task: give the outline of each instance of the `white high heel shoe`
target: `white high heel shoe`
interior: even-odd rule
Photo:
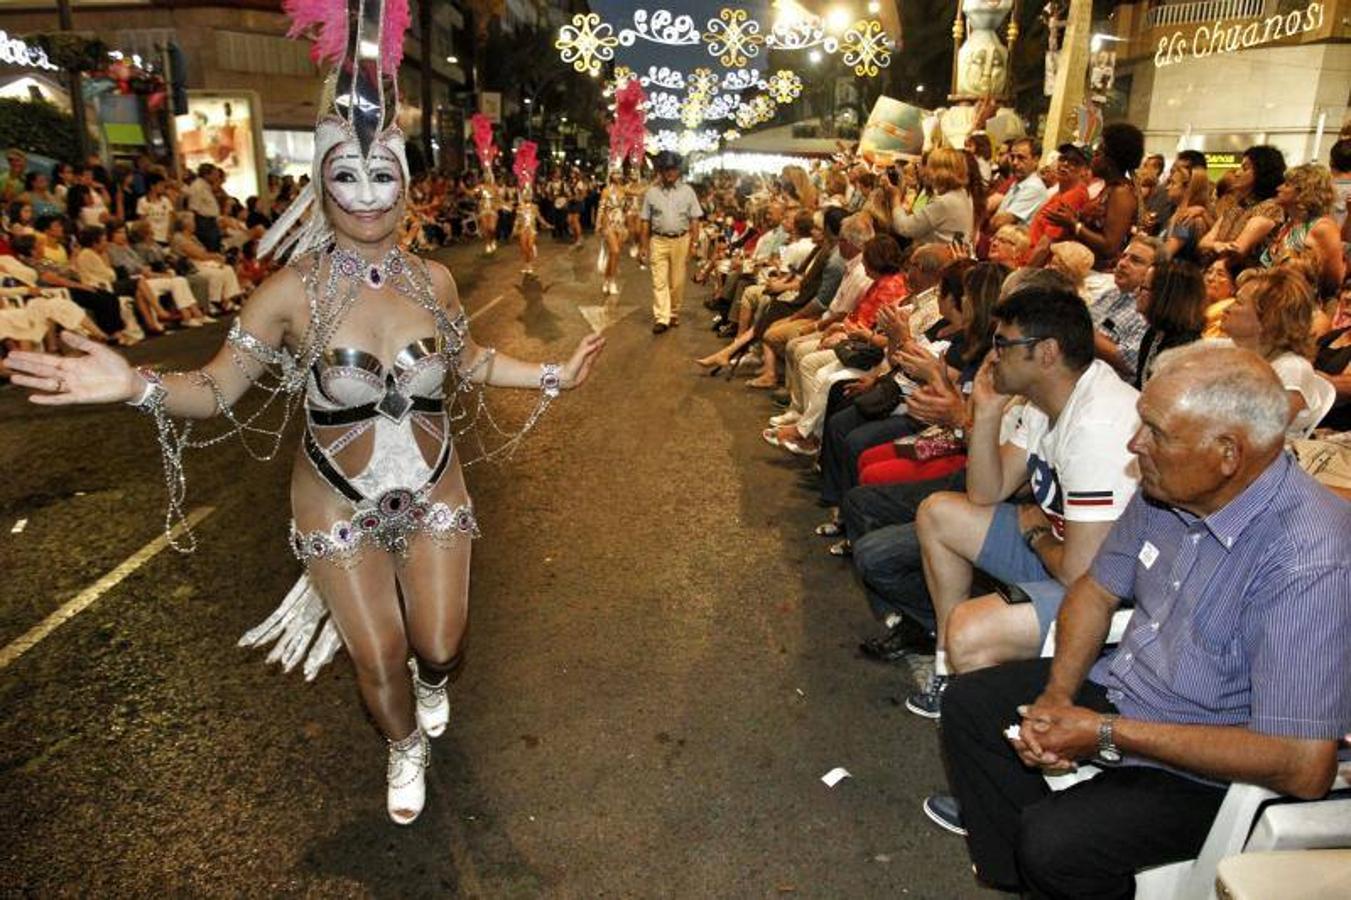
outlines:
[[[399,741],[388,740],[389,754],[387,772],[387,811],[392,821],[400,825],[407,825],[415,821],[424,807],[426,790],[425,774],[430,762],[430,744],[420,727],[407,737]]]
[[[448,723],[450,712],[450,707],[447,690],[448,676],[444,677],[439,684],[430,684],[420,679],[415,658],[409,658],[409,666],[413,680],[417,720],[422,731],[429,737],[437,737],[444,733]]]

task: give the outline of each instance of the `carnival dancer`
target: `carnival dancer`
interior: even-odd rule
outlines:
[[[526,140],[516,150],[513,168],[519,187],[515,227],[523,262],[522,274],[534,277],[534,263],[537,255],[536,244],[539,210],[534,197],[535,174],[538,166],[536,142]]]
[[[476,113],[471,119],[473,142],[482,167],[482,179],[477,192],[478,234],[485,242],[485,255],[492,255],[497,249],[497,227],[499,196],[493,167],[497,154],[497,148],[493,141],[491,121],[483,113]]]
[[[661,334],[678,323],[687,275],[687,262],[698,237],[699,220],[704,215],[693,188],[680,180],[682,162],[679,155],[671,151],[661,151],[654,160],[659,180],[645,192],[643,203],[643,259],[651,265],[653,288],[653,334]]]
[[[393,0],[315,0],[290,5],[294,34],[316,31],[320,59],[337,64],[317,123],[312,181],[263,240],[260,255],[290,251],[290,264],[255,290],[216,356],[198,371],[167,373],[132,368],[117,352],[69,332],[63,338],[80,356],[16,353],[8,357],[15,383],[33,389],[32,402],[44,405],[127,402],[152,417],[165,460],[172,520],[183,522],[183,451],[221,440],[199,437],[177,420],[223,416],[255,456],[275,455],[290,413],[303,406],[304,434],[292,473],[292,550],[308,571],[277,610],[241,643],[278,642],[271,653],[289,667],[303,660],[310,678],[343,645],[351,656],[362,698],[388,743],[387,812],[397,824],[411,823],[423,809],[430,736],[444,731],[449,715],[446,674],[458,663],[466,624],[471,539],[479,532],[464,481],[455,439],[470,432],[483,407],[482,385],[537,389],[541,399],[521,431],[496,450],[484,446],[490,428],[475,429],[471,458],[491,458],[509,451],[560,391],[583,384],[605,342],[588,336],[566,364],[530,364],[474,343],[449,271],[401,252],[396,243],[409,181],[403,134],[393,122],[407,4]],[[270,392],[262,411],[243,417],[233,407],[252,384]],[[283,421],[270,431],[261,417],[279,406]],[[251,445],[263,433],[276,441],[260,453]],[[176,548],[192,549],[189,538],[169,534]]]
[[[618,295],[619,291],[616,278],[625,231],[624,211],[625,189],[621,170],[612,167],[606,186],[601,191],[597,221],[597,229],[601,235],[600,265],[603,275],[602,293]]]
[[[640,165],[635,165],[630,171],[625,187],[625,211],[626,233],[625,240],[629,247],[629,257],[639,259],[641,254],[642,232],[642,220],[641,213],[643,196],[648,186],[642,179]]]

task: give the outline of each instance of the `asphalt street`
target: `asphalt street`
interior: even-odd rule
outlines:
[[[0,670],[0,895],[420,897],[992,897],[973,884],[963,842],[931,826],[919,810],[924,795],[944,784],[934,725],[904,711],[911,673],[861,660],[856,643],[877,630],[847,563],[831,558],[811,529],[821,518],[808,463],[766,445],[758,435],[772,409],[766,394],[702,374],[690,360],[717,346],[692,285],[682,327],[653,337],[648,274],[624,258],[620,297],[604,310],[593,237],[578,251],[542,238],[541,280],[523,283],[514,246],[485,259],[475,246],[444,250],[479,342],[531,360],[563,359],[594,323],[611,339],[591,383],[557,402],[512,460],[467,472],[484,536],[474,547],[468,661],[452,691],[452,726],[434,743],[427,810],[411,828],[394,827],[384,813],[384,745],[359,705],[349,661],[343,655],[312,684],[264,665],[262,654],[236,648],[236,638],[273,609],[300,572],[287,547],[287,482],[295,431],[273,463],[254,462],[235,441],[190,457],[188,508],[201,511],[196,553],[142,553],[163,531],[165,486],[150,424],[126,408],[40,409],[0,386],[0,649],[12,644],[76,597],[89,604]],[[148,342],[128,352],[135,361],[188,369],[211,356],[227,329],[225,323]],[[519,422],[535,402],[533,392],[493,392],[500,419]],[[832,789],[820,777],[837,766],[852,774]]]

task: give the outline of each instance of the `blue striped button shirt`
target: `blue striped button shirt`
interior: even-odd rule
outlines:
[[[1102,545],[1091,570],[1098,583],[1120,599],[1133,599],[1136,608],[1119,648],[1096,663],[1090,678],[1107,688],[1108,697],[1126,717],[1165,723],[1246,726],[1259,733],[1308,739],[1336,739],[1351,730],[1351,505],[1316,483],[1285,453],[1225,507],[1202,519],[1153,502],[1138,492]]]

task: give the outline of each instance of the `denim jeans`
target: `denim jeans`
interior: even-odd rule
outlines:
[[[941,478],[928,481],[855,487],[846,494],[841,505],[842,520],[852,544],[854,566],[863,584],[874,615],[880,619],[893,612],[908,616],[931,632],[936,629],[936,622],[923,572],[920,546],[914,522],[919,505],[930,494],[941,491],[963,491],[965,487],[965,469]]]

